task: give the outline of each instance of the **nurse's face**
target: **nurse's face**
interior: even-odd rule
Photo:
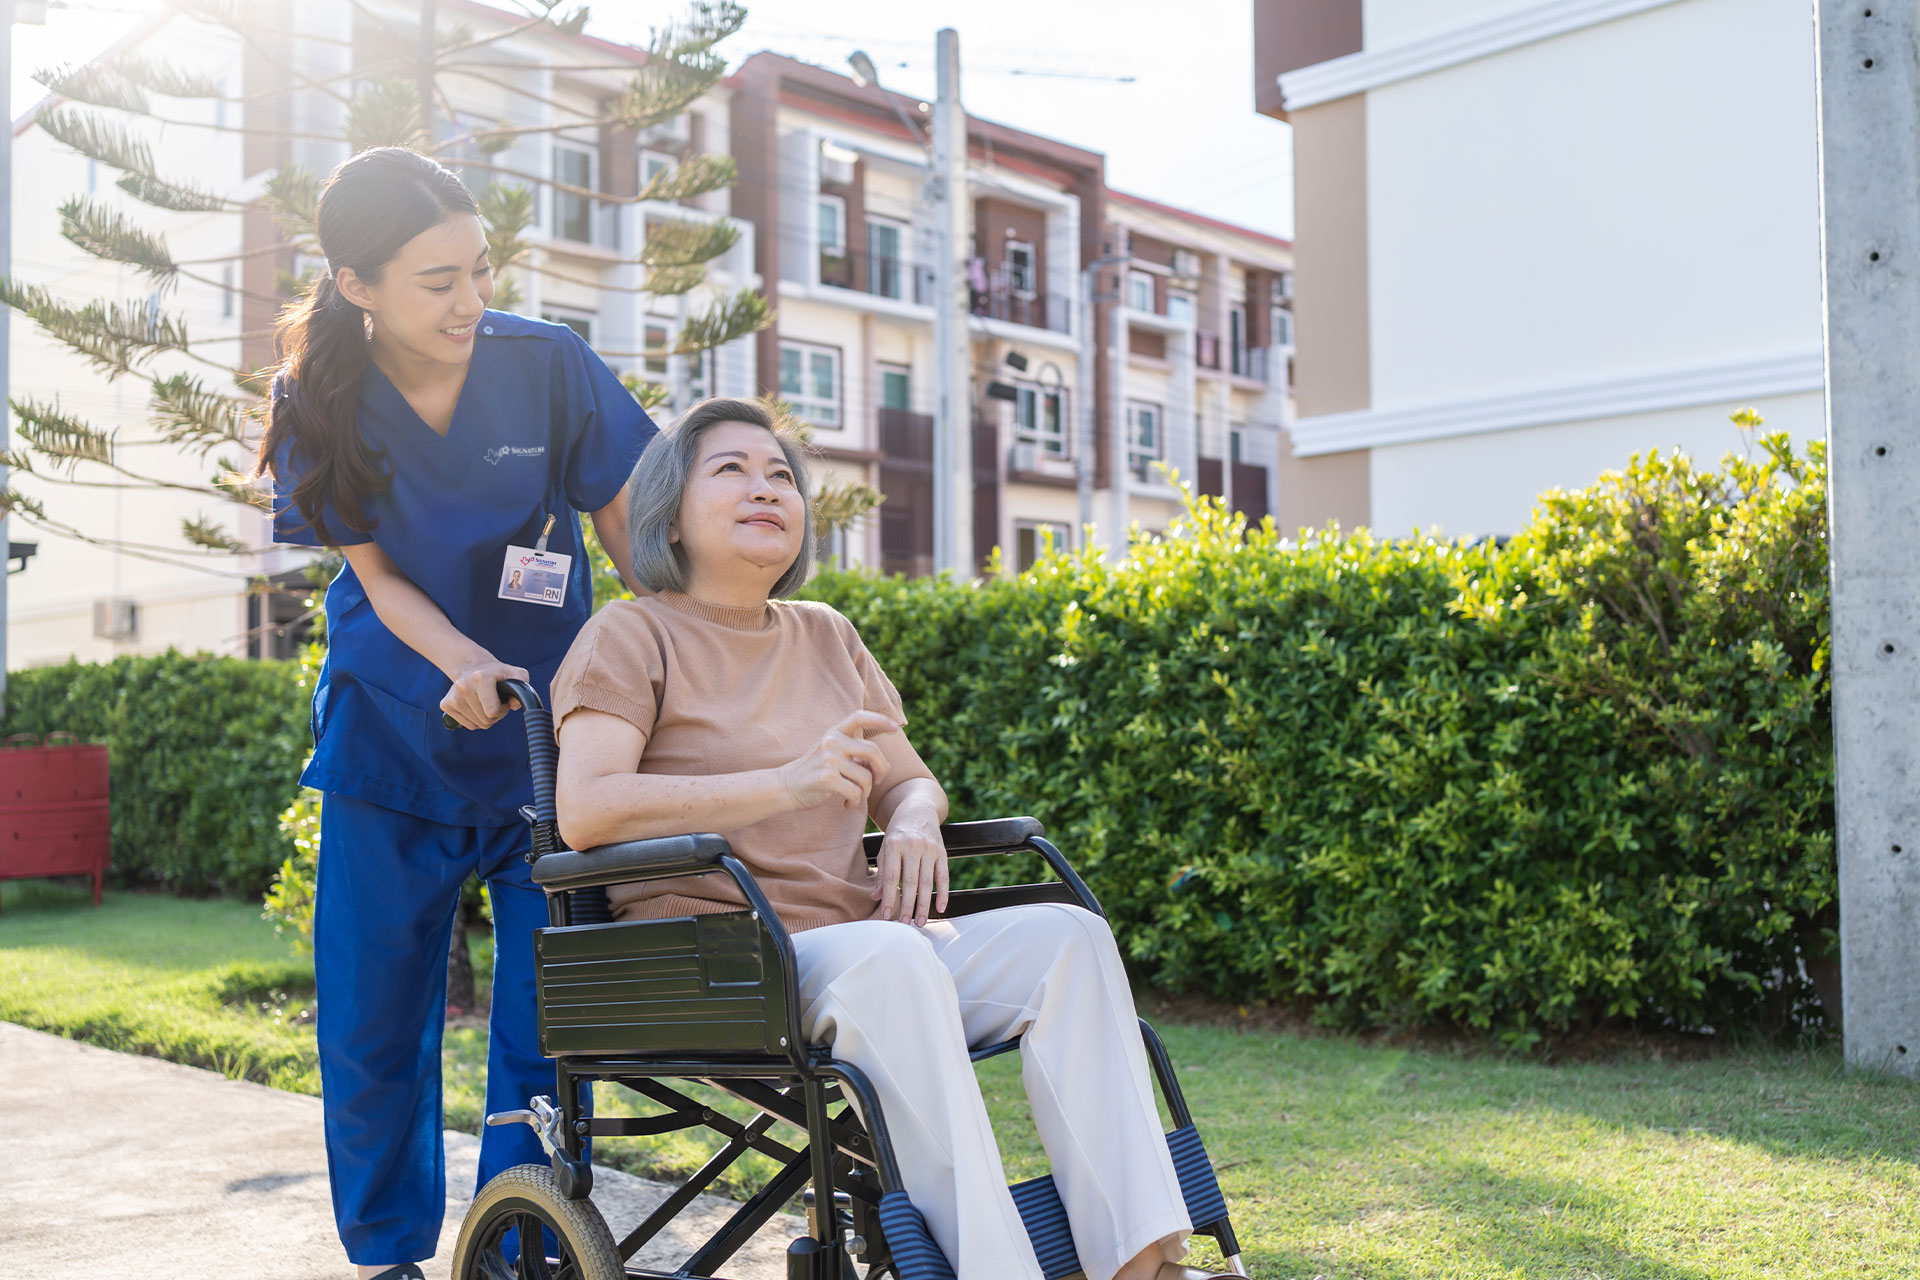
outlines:
[[[697,460],[689,477],[670,536],[685,552],[696,590],[701,579],[751,577],[763,580],[768,589],[798,556],[805,527],[804,502],[780,444],[768,430],[749,423],[721,423],[702,434]]]
[[[382,271],[380,283],[369,286],[347,267],[338,272],[341,293],[373,316],[374,343],[388,354],[451,364],[465,364],[471,357],[477,320],[493,298],[494,287],[484,231],[477,215],[455,214],[407,242]]]

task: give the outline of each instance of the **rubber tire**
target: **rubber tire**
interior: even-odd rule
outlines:
[[[589,1200],[566,1200],[550,1167],[531,1163],[510,1167],[488,1182],[474,1199],[462,1222],[453,1257],[453,1277],[457,1280],[479,1275],[471,1255],[480,1232],[503,1202],[518,1201],[544,1219],[576,1261],[577,1280],[625,1280],[626,1273],[609,1229],[596,1206]]]

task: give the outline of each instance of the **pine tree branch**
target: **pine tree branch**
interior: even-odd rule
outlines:
[[[252,50],[271,65],[278,75],[303,87],[321,91],[345,105],[349,100],[348,96],[317,80],[279,58],[267,46],[263,37],[272,33],[252,18],[242,0],[164,0],[168,6],[190,17],[231,30],[241,37]]]
[[[133,371],[137,365],[164,351],[176,351],[192,356],[185,324],[157,312],[96,299],[77,311],[54,300],[44,288],[23,283],[11,275],[0,275],[0,301],[30,317],[42,330],[87,359],[92,366],[115,378]]]
[[[248,545],[237,538],[216,522],[205,517],[183,518],[181,529],[183,538],[191,544],[207,550],[229,554],[246,554],[249,549]]]
[[[650,412],[664,404],[670,399],[671,393],[664,384],[648,380],[635,373],[620,374],[620,380],[643,410]]]
[[[47,404],[31,399],[8,397],[7,402],[17,421],[16,430],[29,449],[42,456],[57,467],[64,467],[70,475],[81,462],[95,463],[115,469],[112,433],[102,431],[60,409],[58,403]]]
[[[707,263],[724,254],[739,241],[740,228],[729,220],[700,221],[662,217],[648,220],[644,243],[636,261],[650,268],[695,266]]]
[[[318,243],[316,226],[317,206],[321,180],[301,165],[288,165],[270,176],[265,183],[262,200],[271,213],[277,227],[295,248],[308,252],[318,252]]]
[[[30,77],[58,97],[94,106],[140,114],[150,113],[151,102],[144,90],[106,62],[97,61],[83,64],[66,64],[36,69]]]
[[[171,284],[179,271],[162,238],[131,224],[116,211],[82,197],[74,197],[60,207],[62,236],[96,258],[127,264],[161,284]]]
[[[649,269],[641,291],[656,297],[676,297],[689,293],[707,279],[707,271],[704,264],[658,265]]]
[[[687,355],[718,347],[768,327],[775,320],[775,312],[767,299],[750,289],[741,289],[732,298],[716,300],[704,314],[687,320],[671,349],[674,354]]]
[[[124,173],[116,185],[145,202],[176,211],[199,212],[237,211],[240,206],[199,187],[166,181],[156,170],[149,144],[122,127],[108,124],[96,116],[66,107],[39,112],[37,122],[41,128],[66,146]]]
[[[675,166],[659,173],[635,196],[638,202],[668,202],[690,199],[732,185],[737,177],[737,164],[732,156],[710,155],[704,154],[690,158]]]
[[[190,374],[180,373],[152,382],[149,422],[167,444],[192,450],[203,456],[218,446],[231,445],[246,448],[254,441],[255,404],[211,390]]]
[[[106,64],[129,82],[166,97],[186,99],[218,99],[223,97],[224,86],[220,78],[183,69],[173,64],[152,59],[135,50],[127,50],[111,57]]]
[[[427,141],[417,85],[390,77],[372,77],[361,85],[348,108],[345,131],[351,153],[384,146],[399,146],[419,151]]]

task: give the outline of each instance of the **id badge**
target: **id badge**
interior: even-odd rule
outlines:
[[[571,562],[571,556],[527,547],[510,545],[505,553],[498,594],[501,599],[555,607],[563,607]]]

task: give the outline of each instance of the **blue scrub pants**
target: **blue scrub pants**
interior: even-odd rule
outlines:
[[[324,799],[314,930],[318,1044],[330,1182],[339,1235],[353,1264],[390,1265],[432,1258],[441,1232],[445,1198],[441,1053],[450,932],[458,891],[473,871],[489,885],[495,939],[486,1112],[524,1108],[532,1096],[555,1093],[555,1068],[538,1050],[533,972],[533,931],[549,922],[543,893],[532,884],[525,859],[531,837],[524,824],[494,828],[450,826],[330,792]],[[534,1130],[517,1124],[483,1129],[477,1186],[515,1164],[548,1162]]]

